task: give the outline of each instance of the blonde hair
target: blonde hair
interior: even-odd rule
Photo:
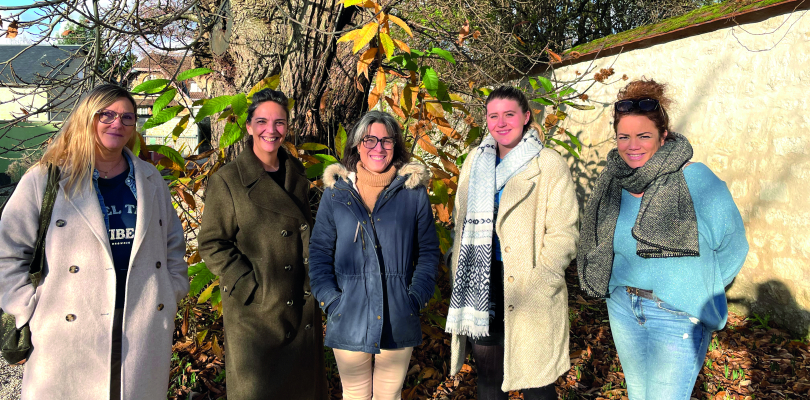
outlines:
[[[135,100],[127,90],[117,85],[105,84],[96,87],[84,95],[65,121],[62,127],[50,143],[38,164],[45,166],[52,164],[61,168],[61,178],[68,178],[65,188],[65,197],[71,196],[79,191],[81,183],[91,175],[95,162],[95,151],[97,144],[95,123],[97,111],[104,109],[123,97],[132,102],[133,110],[137,110]],[[131,149],[139,138],[139,134],[135,131],[126,146]]]

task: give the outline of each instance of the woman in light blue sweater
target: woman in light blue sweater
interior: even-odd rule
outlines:
[[[618,147],[608,154],[606,168],[598,179],[587,205],[581,229],[581,240],[577,261],[581,286],[589,296],[606,298],[611,328],[625,376],[629,399],[689,400],[713,332],[724,327],[727,317],[725,290],[742,267],[748,250],[742,219],[726,185],[705,164],[689,162],[693,150],[685,137],[670,130],[666,107],[671,103],[664,93],[665,86],[652,81],[633,81],[620,91],[614,110],[614,127]]]

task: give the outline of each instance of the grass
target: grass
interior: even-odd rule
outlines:
[[[735,13],[745,12],[790,0],[766,0],[743,3],[734,0],[730,0],[722,3],[703,7],[678,17],[673,17],[651,25],[644,26],[631,30],[604,37],[575,47],[564,53],[569,54],[574,51],[584,54],[604,48],[609,48],[644,38],[673,31],[690,26],[723,18]]]

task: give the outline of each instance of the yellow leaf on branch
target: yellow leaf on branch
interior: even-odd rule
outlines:
[[[425,104],[425,108],[429,114],[430,114],[436,117],[444,117],[444,111],[440,103],[436,102],[426,102]]]
[[[357,76],[364,75],[370,80],[370,78],[368,75],[368,70],[371,64],[375,59],[378,49],[375,47],[366,50],[360,57],[358,61],[357,68]]]
[[[369,95],[368,104],[370,110],[376,106],[385,90],[386,84],[385,71],[381,68],[377,73],[376,80],[374,88]]]
[[[341,4],[341,3],[346,7],[357,5],[369,0],[341,0],[336,4]]]
[[[388,34],[384,33],[380,33],[380,42],[385,52],[387,60],[390,60],[393,55],[395,47],[394,48],[394,43],[392,39]]]
[[[413,34],[409,26],[401,19],[393,15],[388,15],[389,20],[393,22],[402,28],[405,32],[409,34],[409,36],[413,37]]]
[[[353,53],[356,53],[370,42],[377,34],[378,29],[379,25],[375,22],[370,22],[364,26],[361,30],[361,32],[358,36],[353,47]]]
[[[339,43],[349,41],[354,41],[358,38],[362,31],[362,29],[356,29],[349,32],[348,32],[342,36],[336,41]]]
[[[375,13],[379,13],[381,11],[381,7],[377,2],[370,0],[364,0],[366,1],[361,1],[357,3],[363,3],[359,6],[366,8],[373,8],[375,9]]]

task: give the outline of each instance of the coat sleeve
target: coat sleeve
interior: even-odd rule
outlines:
[[[541,166],[541,175],[547,174],[546,183],[547,203],[536,205],[544,208],[545,218],[545,227],[535,227],[545,231],[543,243],[537,245],[539,249],[539,264],[547,270],[562,274],[575,255],[579,234],[576,224],[579,212],[578,203],[576,197],[574,183],[567,165],[562,157],[552,150],[548,150],[549,154],[553,153],[548,162]]]
[[[188,294],[189,290],[188,265],[184,258],[186,251],[186,243],[182,225],[172,204],[171,196],[167,185],[164,184],[162,191],[163,200],[166,204],[168,212],[167,219],[167,269],[170,276],[176,299],[178,303]]]
[[[408,290],[412,302],[416,300],[415,309],[421,309],[425,307],[433,294],[436,281],[437,269],[441,253],[433,215],[427,192],[423,187],[418,187],[419,204],[416,225],[416,251],[415,268],[411,284]]]
[[[310,284],[314,295],[323,311],[328,314],[330,307],[342,294],[337,282],[335,271],[335,252],[337,236],[336,227],[333,216],[332,202],[328,200],[322,200],[319,206],[309,246],[309,270]],[[330,198],[331,189],[326,189],[321,199]]]
[[[0,221],[0,307],[4,312],[14,316],[18,328],[28,323],[35,310],[37,303],[36,291],[30,281],[29,268],[37,237],[41,204],[44,188],[45,177],[40,178],[43,187],[39,187],[37,176],[42,174],[42,168],[34,168],[24,175],[4,208]],[[56,202],[64,199],[61,192],[57,197]]]
[[[236,235],[239,229],[235,211],[233,198],[227,183],[219,174],[213,174],[209,180],[205,200],[205,211],[203,215],[198,239],[200,256],[205,260],[207,268],[213,273],[220,277],[223,292],[234,297],[242,304],[247,304],[251,296],[258,285],[255,278],[252,263],[236,246]]]

